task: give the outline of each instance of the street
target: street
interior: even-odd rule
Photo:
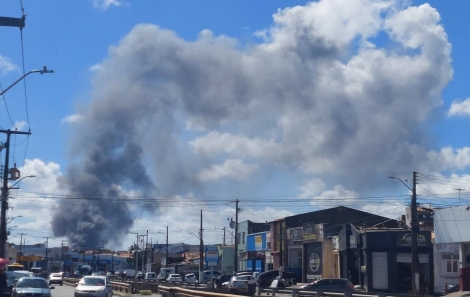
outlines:
[[[64,284],[63,286],[57,285],[53,285],[54,289],[51,290],[52,297],[73,297],[75,288],[76,287],[72,286]],[[113,293],[113,297],[120,297],[120,295],[114,294]]]

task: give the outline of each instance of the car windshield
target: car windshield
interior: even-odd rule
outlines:
[[[92,286],[104,286],[105,284],[105,280],[102,278],[83,278],[80,282],[81,285]]]
[[[52,274],[53,277],[62,277],[62,275],[60,274]]]
[[[48,285],[46,281],[42,279],[32,279],[22,278],[17,282],[16,287],[21,288],[48,288]]]

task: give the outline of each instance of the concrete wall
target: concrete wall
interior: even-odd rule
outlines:
[[[434,257],[434,273],[435,277],[434,292],[437,293],[444,293],[445,283],[452,284],[459,284],[459,272],[447,272],[447,263],[448,259],[443,259],[443,255],[449,256],[453,256],[459,257],[459,243],[443,243],[441,244],[434,244],[434,251],[433,249]]]

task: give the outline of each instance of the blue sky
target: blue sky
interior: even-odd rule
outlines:
[[[391,175],[411,180],[413,170],[419,172],[419,203],[443,207],[459,205],[468,204],[470,155],[468,131],[470,114],[468,37],[464,30],[469,27],[470,4],[465,1],[420,1],[336,0],[312,2],[298,1],[40,1],[23,0],[26,22],[22,36],[17,28],[0,27],[0,82],[3,89],[20,77],[23,71],[22,48],[25,72],[47,66],[54,74],[30,74],[25,85],[21,82],[6,93],[0,109],[1,129],[31,130],[32,136],[13,138],[11,160],[16,162],[23,176],[37,175],[20,181],[20,190],[11,190],[8,218],[14,218],[11,242],[19,243],[18,232],[26,233],[27,243],[42,242],[48,235],[53,245],[67,238],[72,244],[85,241],[117,248],[127,248],[136,237],[131,232],[148,232],[153,241],[164,241],[163,232],[168,224],[174,242],[197,242],[199,211],[203,208],[206,243],[220,243],[229,218],[234,216],[233,200],[240,199],[240,220],[265,221],[303,212],[343,205],[392,217],[400,215],[409,200],[408,191],[402,183],[386,178]],[[4,3],[0,16],[21,17],[20,1],[9,0]]]

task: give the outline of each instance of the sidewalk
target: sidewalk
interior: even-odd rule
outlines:
[[[470,291],[459,291],[457,292],[450,293],[444,296],[448,297],[470,297]]]

